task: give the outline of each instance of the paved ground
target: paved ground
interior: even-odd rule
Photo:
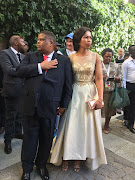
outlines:
[[[80,172],[76,174],[73,170],[72,161],[69,169],[66,173],[62,172],[60,167],[56,167],[52,165],[48,164],[48,168],[50,173],[50,180],[135,180],[135,135],[133,134],[127,129],[122,125],[122,120],[121,122],[122,117],[115,116],[112,120],[110,125],[111,129],[111,131],[108,135],[104,134],[103,135],[104,142],[108,163],[107,165],[102,165],[101,167],[94,171],[89,170],[84,164],[82,164],[82,168]],[[21,140],[14,140],[12,144],[13,148],[13,152],[9,155],[6,155],[3,151],[4,146],[3,143],[3,137],[1,134],[0,139],[0,180],[20,180],[21,174],[22,172],[20,160],[21,144]],[[35,168],[31,175],[31,180],[41,180]]]

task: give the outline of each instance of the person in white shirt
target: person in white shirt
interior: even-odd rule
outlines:
[[[124,49],[119,47],[118,50],[118,57],[114,60],[116,61],[114,62],[119,64],[120,62],[120,64],[124,62],[124,53],[125,53]]]
[[[123,72],[123,81],[124,87],[128,89],[130,92],[129,91],[130,104],[128,110],[128,126],[127,126],[132,133],[135,133],[134,125],[135,115],[135,45],[131,45],[128,50],[130,55],[128,59],[125,61],[124,62],[122,66]]]

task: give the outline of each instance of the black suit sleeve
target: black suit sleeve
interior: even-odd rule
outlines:
[[[0,67],[0,90],[3,86],[3,82],[2,84],[3,78],[3,72],[1,66]]]
[[[3,72],[4,72],[11,76],[17,76],[16,69],[16,67],[14,67],[11,61],[11,56],[10,58],[9,54],[4,51],[1,51],[0,53],[1,65]]]
[[[65,59],[65,64],[64,68],[65,74],[64,84],[62,96],[60,103],[60,107],[65,108],[67,108],[70,100],[71,99],[72,91],[72,70],[71,65],[69,57],[68,59]]]
[[[31,53],[27,53],[27,54],[24,58],[19,66],[18,65],[16,72],[17,70],[17,75],[22,78],[28,78],[33,77],[39,75],[38,70],[38,63],[36,62],[31,63],[30,59],[31,60],[32,57],[34,60],[34,56],[33,58]]]

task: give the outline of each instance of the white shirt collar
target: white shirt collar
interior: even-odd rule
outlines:
[[[48,59],[50,59],[51,60],[54,53],[54,50],[52,53],[48,55]],[[43,53],[43,55],[44,55],[44,54]]]
[[[129,58],[125,61],[129,60],[132,61],[130,60],[135,60],[135,59],[133,59],[130,55]]]
[[[66,48],[67,55],[69,55],[76,52],[77,51],[71,51],[67,49]]]
[[[17,53],[21,54],[17,51],[16,51],[12,46],[11,49],[15,54],[19,54]]]
[[[124,59],[124,55],[121,59],[118,55],[118,60],[123,60]]]

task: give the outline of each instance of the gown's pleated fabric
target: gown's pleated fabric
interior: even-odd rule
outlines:
[[[93,170],[98,168],[102,164],[107,164],[104,148],[102,136],[101,119],[101,110],[90,110],[88,106],[87,101],[94,98],[98,98],[97,90],[94,81],[94,76],[96,60],[96,53],[92,53],[88,56],[82,57],[78,57],[75,53],[70,55],[70,59],[72,64],[74,81],[73,82],[73,91],[72,98],[67,109],[61,118],[60,121],[58,132],[55,144],[53,147],[50,162],[58,166],[62,164],[62,159],[67,160],[86,160],[86,164]],[[82,64],[78,63],[80,62],[85,62]]]

